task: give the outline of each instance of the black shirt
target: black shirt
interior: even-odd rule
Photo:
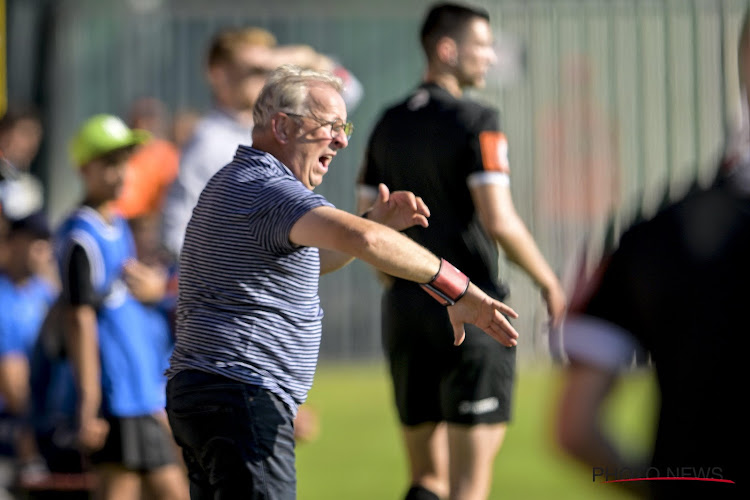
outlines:
[[[375,187],[382,182],[392,190],[408,190],[423,198],[431,213],[429,228],[414,227],[405,231],[408,236],[450,262],[478,283],[491,282],[497,275],[497,249],[478,226],[467,180],[472,174],[486,172],[508,175],[505,137],[500,133],[498,111],[466,98],[458,99],[437,85],[425,84],[418,88],[404,101],[386,110],[374,129],[370,139],[360,182],[364,185]]]
[[[740,475],[738,443],[746,441],[747,433],[739,402],[745,392],[739,383],[748,378],[742,369],[747,354],[748,312],[750,304],[750,168],[750,162],[708,188],[696,190],[647,221],[639,223],[625,233],[613,254],[605,259],[600,281],[589,291],[589,298],[568,316],[571,321],[582,316],[599,320],[629,333],[650,352],[655,365],[661,396],[661,405],[652,465],[664,476],[672,472],[680,474],[701,468],[711,476],[737,481]],[[588,353],[582,343],[571,357],[584,361],[600,362],[602,349],[593,348],[595,342],[588,342]],[[571,324],[565,328],[566,343],[573,343],[582,332]],[[670,495],[677,486],[653,482]],[[695,488],[700,486],[685,481],[681,486]],[[726,490],[713,489],[718,499]]]

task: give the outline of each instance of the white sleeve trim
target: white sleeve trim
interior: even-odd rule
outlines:
[[[634,354],[641,344],[626,330],[608,321],[590,316],[580,315],[567,318],[563,326],[562,337],[562,348],[568,358],[587,362],[604,369],[611,371],[618,371],[629,366],[633,359]]]
[[[510,182],[510,178],[508,174],[503,172],[494,172],[481,171],[470,174],[467,178],[467,184],[469,188],[479,187],[478,186],[491,184],[503,186],[509,186]]]

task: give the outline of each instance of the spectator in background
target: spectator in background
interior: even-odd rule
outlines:
[[[112,207],[127,221],[133,234],[138,260],[149,265],[174,270],[174,260],[161,246],[161,228],[163,204],[169,187],[177,176],[179,165],[179,152],[176,146],[167,138],[170,126],[170,117],[164,103],[155,98],[148,97],[134,100],[129,115],[129,125],[132,129],[149,131],[150,138],[136,149],[128,160],[122,191]]]
[[[580,280],[562,334],[562,345],[568,361],[557,421],[558,441],[564,449],[594,470],[595,480],[629,480],[623,484],[650,498],[747,498],[744,444],[748,440],[747,426],[740,402],[746,377],[747,290],[750,263],[750,141],[746,136],[722,163],[715,183],[707,188],[696,187],[678,201],[660,210],[652,219],[634,224],[621,238],[617,249],[604,257],[591,275]],[[655,440],[650,457],[631,457],[606,431],[603,410],[610,395],[631,364],[635,348],[647,348],[653,361],[660,393]],[[738,53],[742,89],[750,83],[750,10],[746,11]],[[750,106],[747,92],[743,92],[745,108]]]
[[[127,225],[111,205],[119,197],[128,161],[136,146],[148,141],[148,132],[129,129],[119,118],[109,115],[97,115],[86,121],[73,138],[71,145],[73,159],[84,185],[84,200],[64,221],[56,236],[55,248],[62,276],[62,298],[66,335],[66,348],[73,370],[78,397],[76,412],[79,427],[77,438],[80,446],[90,454],[98,479],[98,499],[137,499],[142,487],[159,499],[183,499],[187,497],[187,485],[176,455],[173,441],[164,414],[165,397],[161,377],[164,361],[162,351],[154,348],[154,335],[162,336],[167,324],[154,322],[147,306],[163,299],[166,281],[163,273],[137,261],[132,236]]]
[[[486,74],[496,59],[488,11],[463,4],[440,3],[429,9],[422,26],[421,39],[427,62],[425,81],[401,103],[385,111],[371,135],[358,191],[360,211],[382,196],[383,183],[393,189],[412,191],[423,198],[431,211],[431,226],[408,228],[405,234],[465,270],[479,286],[501,301],[508,293],[497,277],[498,247],[540,287],[552,322],[560,322],[567,302],[561,286],[514,207],[506,136],[501,132],[498,111],[464,96],[465,90],[484,86]],[[406,500],[483,499],[489,496],[494,459],[501,447],[511,415],[512,391],[515,375],[515,347],[495,343],[478,329],[468,326],[465,343],[458,349],[448,343],[453,330],[448,313],[434,303],[412,281],[388,280],[383,298],[383,337],[410,470],[410,484]]]
[[[148,131],[152,137],[137,149],[129,159],[122,192],[114,204],[114,208],[126,219],[131,220],[142,218],[162,217],[160,215],[167,190],[177,176],[179,165],[179,152],[176,146],[167,138],[169,130],[170,118],[164,103],[154,98],[141,98],[133,102],[129,115],[129,124],[131,128]]]
[[[24,172],[29,172],[33,161],[37,154],[43,135],[43,131],[39,115],[35,109],[28,107],[11,105],[0,120],[0,152],[2,156],[14,169]]]
[[[17,468],[21,480],[27,482],[41,479],[40,473],[47,471],[38,455],[31,428],[28,423],[30,404],[30,359],[45,315],[57,294],[56,287],[38,274],[38,261],[41,255],[50,253],[48,224],[43,213],[37,212],[24,218],[12,221],[6,239],[0,243],[8,248],[8,256],[0,273],[0,498],[5,498],[3,491],[15,482]]]
[[[169,192],[164,211],[164,241],[167,248],[177,256],[180,252],[187,223],[202,190],[210,178],[222,167],[231,161],[238,145],[250,145],[253,122],[252,109],[268,73],[279,65],[287,63],[318,70],[332,71],[344,79],[346,90],[345,99],[351,110],[361,97],[361,85],[353,76],[331,59],[304,45],[277,46],[275,36],[260,27],[226,29],[219,32],[214,36],[208,49],[207,60],[207,77],[214,102],[213,109],[195,125],[195,133],[183,151],[178,176]]]
[[[195,132],[195,128],[201,117],[200,113],[190,108],[178,110],[174,115],[171,137],[179,150],[183,150]]]
[[[44,194],[42,184],[30,171],[31,165],[38,152],[42,138],[43,131],[39,115],[33,108],[21,106],[10,106],[0,120],[0,216],[9,219],[20,219],[40,210],[44,204]]]

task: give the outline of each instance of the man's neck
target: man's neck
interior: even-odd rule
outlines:
[[[442,88],[458,99],[463,96],[463,90],[455,76],[449,73],[431,70],[428,70],[424,80],[425,82],[434,84]]]
[[[243,127],[247,128],[251,128],[253,125],[253,118],[252,109],[244,110],[237,110],[223,105],[217,102],[216,106],[219,110],[228,116],[237,123]]]

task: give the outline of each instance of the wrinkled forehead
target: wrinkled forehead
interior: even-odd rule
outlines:
[[[310,84],[306,104],[309,110],[317,116],[332,120],[337,118],[346,121],[347,115],[346,106],[342,96],[336,89],[329,85],[315,82]]]

